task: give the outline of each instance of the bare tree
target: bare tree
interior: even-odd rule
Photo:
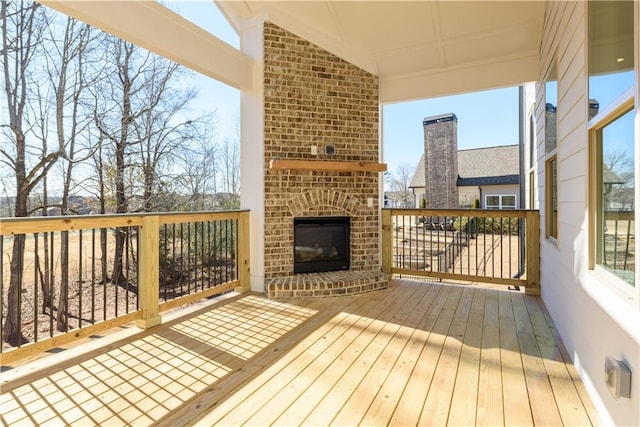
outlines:
[[[127,167],[126,162],[129,148],[132,143],[132,124],[141,113],[136,111],[132,101],[138,90],[138,81],[143,78],[142,68],[136,68],[137,58],[137,48],[130,43],[117,38],[108,38],[108,57],[111,62],[110,74],[112,78],[100,85],[96,94],[101,97],[94,113],[94,121],[105,141],[112,142],[115,162],[114,178],[115,182],[115,213],[128,213],[128,200],[125,190],[125,176]],[[110,281],[115,284],[124,284],[128,281],[124,274],[123,255],[128,232],[127,228],[117,228],[115,235],[114,261]]]
[[[240,155],[239,130],[237,130],[235,139],[225,139],[220,148],[220,153],[219,172],[221,176],[221,181],[222,185],[221,189],[221,207],[225,209],[238,209],[240,205]]]
[[[632,208],[633,204],[634,170],[633,156],[621,150],[608,149],[604,155],[603,181],[604,189],[604,196],[608,208],[627,209]]]
[[[115,212],[151,211],[163,206],[158,197],[162,193],[170,194],[176,172],[177,161],[184,146],[198,134],[195,124],[198,120],[187,119],[188,105],[196,95],[195,91],[186,89],[180,78],[185,72],[181,67],[122,40],[110,37],[107,46],[107,61],[111,78],[101,83],[96,93],[98,100],[95,106],[94,120],[101,136],[110,147],[102,147],[102,153],[112,158],[113,164],[103,158],[99,164],[109,172],[100,176],[107,178],[112,177],[115,197]],[[111,282],[120,285],[127,283],[123,268],[124,247],[128,237],[128,230],[121,228],[116,230],[114,257]]]
[[[47,70],[50,83],[55,95],[54,103],[56,136],[59,146],[65,146],[65,166],[62,171],[63,181],[60,211],[62,215],[70,214],[69,199],[72,189],[74,167],[91,155],[92,147],[83,155],[78,143],[81,134],[90,122],[91,116],[82,111],[81,99],[86,91],[87,87],[91,82],[87,80],[87,52],[94,30],[89,26],[71,18],[66,18],[62,40],[55,36],[56,26],[50,26],[49,36],[51,48],[46,51]],[[58,331],[68,331],[68,286],[69,282],[68,257],[68,232],[62,232],[60,241],[61,271],[61,282],[56,323]]]
[[[391,190],[395,196],[395,201],[400,203],[407,207],[411,206],[414,199],[413,195],[409,188],[413,174],[415,170],[415,167],[407,163],[401,163],[392,175],[391,184]]]
[[[34,118],[29,105],[33,98],[30,88],[38,85],[35,75],[38,64],[34,59],[41,48],[43,32],[47,24],[47,10],[34,2],[12,2],[2,1],[0,5],[0,20],[2,24],[2,43],[0,47],[2,59],[3,89],[9,123],[1,126],[10,128],[9,143],[0,147],[0,162],[14,173],[16,194],[14,216],[23,217],[28,215],[29,196],[55,163],[64,153],[64,147],[58,146],[36,158],[30,155],[33,151],[33,144],[39,144],[30,129],[38,118]],[[17,346],[23,339],[20,329],[20,311],[19,296],[22,279],[22,266],[24,258],[25,235],[15,235],[13,243],[7,305],[8,309],[3,338],[6,342]]]
[[[177,172],[173,169],[187,142],[193,140],[198,132],[194,121],[182,118],[189,104],[198,95],[195,90],[178,88],[170,84],[177,81],[184,70],[176,64],[152,55],[146,74],[146,79],[140,92],[140,99],[144,107],[139,117],[133,124],[138,144],[133,149],[134,167],[140,167],[143,184],[142,193],[142,211],[147,212],[165,210],[169,207],[161,201],[165,189],[172,188],[173,175]]]
[[[214,197],[217,187],[218,151],[218,147],[215,143],[215,131],[212,118],[210,116],[204,120],[198,123],[199,135],[182,151],[182,155],[179,160],[179,166],[180,173],[175,176],[177,185],[176,192],[183,194],[187,197],[181,208],[185,210],[199,210],[212,209],[215,205]]]
[[[47,308],[52,311],[53,303],[53,275],[51,269],[50,257],[51,257],[49,241],[52,237],[53,233],[45,232],[43,235],[43,256],[39,257],[37,266],[40,285],[42,296],[42,312],[46,313]],[[50,98],[45,92],[47,88],[37,86],[35,88],[39,120],[34,127],[34,132],[38,132],[37,138],[41,141],[41,150],[40,157],[44,156],[48,152],[49,120],[46,119],[49,114],[49,109],[51,105]],[[37,205],[31,212],[40,211],[42,216],[48,216],[49,212],[49,177],[47,173],[42,179],[40,185],[41,197]],[[34,238],[38,237],[36,232]]]

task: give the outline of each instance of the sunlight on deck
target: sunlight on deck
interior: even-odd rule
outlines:
[[[219,425],[300,425],[413,425],[417,424],[452,425],[486,424],[493,425],[589,425],[599,423],[573,366],[568,363],[549,318],[539,298],[510,291],[395,280],[387,290],[351,297],[279,302],[248,292],[179,318],[123,342],[111,343],[104,352],[94,351],[56,366],[42,368],[2,386],[2,423],[11,425],[52,424]]]
[[[52,423],[57,424],[87,423],[92,424],[125,424],[146,425],[155,422],[188,402],[195,396],[233,371],[239,369],[250,359],[314,314],[315,310],[266,300],[260,297],[250,295],[220,306],[215,310],[201,312],[193,317],[156,329],[150,334],[104,353],[73,363],[54,372],[46,374],[23,386],[10,390],[4,384],[1,403],[3,424],[15,425]]]

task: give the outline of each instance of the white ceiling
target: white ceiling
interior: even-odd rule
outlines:
[[[380,77],[380,98],[383,103],[395,102],[516,85],[539,79],[538,53],[541,40],[545,3],[540,1],[265,1],[215,1],[238,32],[260,20],[268,20]],[[241,89],[250,89],[253,85],[255,63],[249,58],[155,1],[41,0],[44,4],[146,48],[202,73]]]
[[[538,53],[541,41],[545,4],[541,1],[251,1],[223,1],[215,1],[237,30],[257,19],[266,19],[363,68],[380,76],[382,102],[391,102],[515,85],[538,78]]]

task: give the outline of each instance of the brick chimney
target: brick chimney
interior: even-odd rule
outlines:
[[[428,117],[423,120],[424,135],[425,175],[425,186],[426,208],[459,208],[459,203],[457,187],[458,169],[457,161],[458,157],[457,140],[457,117],[452,113]]]

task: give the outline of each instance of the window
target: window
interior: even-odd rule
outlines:
[[[486,195],[485,198],[485,209],[516,209],[516,195]]]
[[[634,68],[635,55],[634,42],[634,2],[612,1],[608,2],[588,2],[588,21],[589,125],[590,189],[589,195],[590,211],[590,267],[604,271],[616,277],[620,288],[635,287],[635,153],[634,119],[636,115],[637,72]]]
[[[597,250],[595,260],[596,264],[633,286],[635,282],[635,268],[634,169],[633,117],[635,112],[632,108],[603,126],[592,129],[592,141],[595,161],[593,167],[596,176],[594,193],[595,203]]]
[[[534,167],[535,153],[535,128],[534,113],[532,112],[529,118],[529,132],[528,136],[529,154],[529,167],[530,169]]]
[[[557,170],[557,89],[556,64],[554,59],[545,79],[545,109],[544,113],[545,123],[545,205],[546,238],[558,239],[558,193]]]
[[[534,209],[535,205],[535,187],[534,183],[535,175],[535,171],[534,167],[535,163],[535,113],[533,110],[529,116],[529,127],[528,138],[527,142],[529,147],[529,173],[528,186],[529,190],[528,199],[528,205],[527,205],[529,209]],[[534,108],[535,111],[535,105]]]
[[[534,182],[535,178],[535,174],[533,170],[532,169],[529,173],[529,199],[528,208],[531,209],[535,209],[535,187]]]
[[[558,235],[558,203],[557,180],[557,156],[552,156],[546,163],[545,169],[546,173],[546,229],[547,237],[557,239]]]

